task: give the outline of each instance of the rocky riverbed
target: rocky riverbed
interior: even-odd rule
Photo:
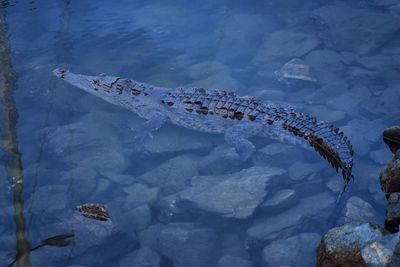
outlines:
[[[45,247],[31,253],[32,266],[240,267],[311,266],[330,266],[341,263],[345,266],[397,265],[398,223],[400,217],[398,172],[399,160],[397,127],[386,130],[382,142],[382,131],[389,125],[397,125],[399,116],[400,4],[392,0],[333,1],[319,0],[293,0],[244,2],[236,1],[173,1],[133,1],[123,0],[110,4],[86,1],[67,1],[16,3],[6,9],[12,59],[18,78],[15,94],[19,117],[17,130],[24,168],[24,199],[28,238],[33,246],[47,237],[66,232],[75,232],[74,243],[63,247]],[[354,178],[341,196],[344,184],[340,175],[312,150],[292,143],[253,138],[257,151],[247,162],[241,162],[235,150],[225,144],[223,136],[204,134],[167,125],[142,144],[132,143],[133,130],[144,121],[135,115],[57,81],[50,70],[61,66],[86,74],[110,73],[165,87],[194,86],[232,90],[241,95],[253,95],[265,101],[291,107],[339,126],[350,139],[355,151]],[[8,180],[2,179],[0,185],[4,194],[0,194],[0,266],[10,262],[16,247],[12,200]],[[106,223],[77,215],[75,207],[84,203],[103,203],[111,216]]]

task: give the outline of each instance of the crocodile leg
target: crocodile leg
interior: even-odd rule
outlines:
[[[152,138],[152,132],[156,131],[164,125],[167,121],[167,117],[164,115],[160,113],[155,113],[150,116],[148,120],[135,129],[132,129],[134,133],[134,138],[133,136],[134,141],[140,144],[141,144],[148,138]]]
[[[254,144],[247,139],[251,137],[258,135],[261,133],[264,127],[262,124],[251,122],[247,123],[243,123],[235,125],[227,129],[225,133],[225,140],[230,146],[234,147],[236,151],[239,155],[242,160],[246,160],[256,151]]]

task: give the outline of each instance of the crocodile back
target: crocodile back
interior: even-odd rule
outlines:
[[[162,97],[161,102],[170,109],[177,109],[175,113],[184,112],[194,114],[201,116],[222,118],[234,122],[246,121],[256,123],[262,123],[279,132],[287,133],[304,140],[320,155],[328,161],[337,171],[341,170],[342,175],[346,183],[352,178],[353,156],[353,149],[348,139],[339,129],[328,123],[319,121],[314,117],[293,110],[293,109],[281,107],[274,104],[267,104],[253,97],[245,96],[241,97],[229,92],[223,91],[212,91],[201,88],[193,88],[189,89],[179,88],[170,91]]]

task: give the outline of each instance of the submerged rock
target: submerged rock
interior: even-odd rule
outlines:
[[[250,260],[244,259],[238,257],[226,255],[224,255],[218,262],[217,266],[215,267],[254,267],[253,263]]]
[[[376,213],[371,204],[362,199],[358,197],[353,196],[347,201],[345,209],[344,220],[345,223],[356,221],[357,222],[375,222],[377,218]]]
[[[284,64],[280,70],[275,71],[276,76],[279,81],[285,81],[290,82],[290,80],[300,80],[314,82],[318,81],[316,79],[311,72],[310,66],[305,63],[302,59],[297,58],[293,58],[293,59]]]
[[[281,169],[269,167],[253,167],[234,174],[225,175],[205,176],[194,177],[191,181],[191,186],[178,194],[177,198],[180,202],[184,202],[195,208],[227,218],[245,219],[252,215],[254,211],[263,200],[270,190],[268,186],[282,178],[286,171]]]
[[[385,129],[383,133],[383,138],[384,142],[388,145],[391,151],[395,154],[396,152],[400,147],[400,126],[393,126],[395,127],[390,127]]]
[[[320,235],[316,233],[304,233],[282,240],[274,241],[263,249],[263,262],[268,266],[315,266],[315,252],[318,245],[321,239]]]
[[[249,254],[246,248],[244,243],[237,234],[233,233],[227,233],[222,236],[222,252],[224,256],[232,256],[236,258],[247,259],[249,258]]]
[[[221,145],[212,150],[211,153],[201,158],[199,162],[199,171],[202,175],[205,174],[230,173],[238,169],[238,168],[242,162],[238,154],[235,149],[235,148],[224,145]]]
[[[283,208],[289,207],[291,205],[295,203],[296,199],[296,192],[292,189],[284,189],[277,192],[273,195],[265,200],[260,206],[262,209],[270,214],[276,212],[283,210]]]
[[[380,226],[369,223],[359,223],[353,222],[331,229],[322,239],[318,249],[317,262],[317,266],[324,267],[347,266],[367,266],[361,255],[361,249],[371,242],[383,236],[384,230]]]
[[[190,179],[194,176],[198,175],[198,162],[197,158],[186,155],[181,155],[166,161],[160,165],[152,169],[138,177],[138,179],[151,186],[160,188],[161,193],[166,194],[171,194],[183,189]]]
[[[205,267],[216,266],[218,259],[220,258],[221,252],[220,240],[218,235],[215,230],[208,228],[203,228],[183,227],[179,224],[171,224],[160,233],[159,240],[159,245],[158,243],[160,253],[172,261],[175,267]]]
[[[400,217],[400,193],[391,193],[388,199],[388,203],[386,208],[385,225],[385,229],[393,233],[399,231]]]
[[[367,54],[384,45],[400,27],[397,19],[387,14],[380,12],[376,12],[365,9],[353,8],[348,5],[342,4],[326,5],[313,11],[318,21],[319,26],[325,26],[320,35],[323,39],[326,45],[337,50],[351,51],[360,54]]]
[[[292,207],[277,215],[268,217],[257,221],[246,231],[247,239],[247,243],[251,246],[257,247],[265,243],[278,237],[287,236],[300,231],[304,231],[303,227],[310,228],[312,224],[327,220],[333,211],[335,199],[327,191],[316,195],[301,199],[297,205]]]
[[[324,84],[336,82],[341,79],[346,69],[342,56],[338,53],[333,50],[325,49],[315,50],[311,52],[304,57],[304,61],[314,70],[314,74],[317,80]]]
[[[161,262],[161,258],[159,254],[151,249],[146,247],[143,247],[139,249],[132,252],[125,256],[119,261],[119,265],[117,266],[124,267],[159,267]]]
[[[212,142],[208,136],[199,132],[191,131],[181,128],[169,127],[165,127],[154,133],[154,138],[148,139],[143,143],[144,147],[148,152],[153,153],[167,153],[187,151],[198,150],[203,150],[208,148],[212,146]]]
[[[292,31],[279,30],[270,34],[265,38],[264,43],[259,52],[256,61],[267,61],[273,59],[287,58],[300,57],[306,54],[312,50],[321,43],[317,37],[310,34]]]

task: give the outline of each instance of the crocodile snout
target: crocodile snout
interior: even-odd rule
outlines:
[[[69,71],[61,68],[57,68],[53,70],[53,73],[56,77],[64,79],[65,78],[65,74]]]

